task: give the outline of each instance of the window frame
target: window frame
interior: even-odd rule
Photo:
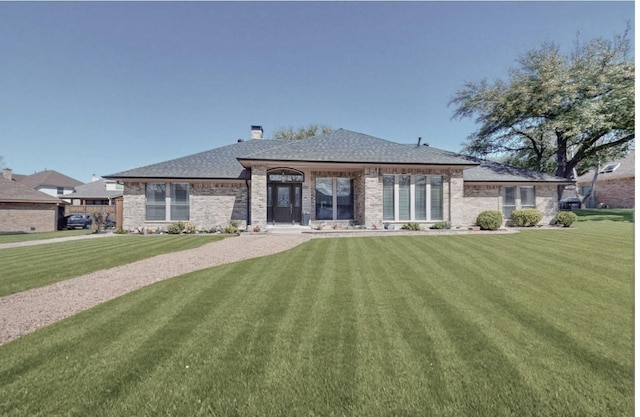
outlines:
[[[505,220],[511,220],[511,213],[515,210],[533,208],[537,208],[536,197],[536,189],[535,185],[510,185],[501,187],[501,212]],[[522,193],[522,189],[531,189],[533,197],[533,204],[523,204]],[[506,204],[506,193],[507,189],[514,189],[514,204]],[[509,210],[508,215],[505,209]]]
[[[315,220],[336,221],[346,221],[355,219],[355,188],[354,179],[350,177],[337,177],[324,176],[320,177],[316,177],[314,182],[315,214]],[[331,218],[324,214],[323,215],[319,215],[322,210],[326,211],[326,209],[318,199],[318,180],[324,181],[331,180]],[[344,196],[338,196],[338,185],[339,179],[348,182],[350,194],[349,197],[351,203],[345,206],[351,207],[350,216],[347,218],[340,217],[341,212],[340,207],[344,207]]]
[[[430,223],[444,220],[444,176],[432,174],[403,174],[382,174],[383,194],[383,222],[419,222]],[[393,193],[389,195],[389,186],[393,179]],[[391,209],[389,203],[393,203],[393,219],[389,216]],[[407,177],[410,184],[401,184],[401,180],[406,182]],[[434,211],[434,204],[439,204],[438,208]],[[406,204],[409,204],[409,212],[406,211]],[[424,202],[419,196],[424,195]],[[433,181],[438,182],[437,188]],[[420,218],[423,214],[425,218]],[[420,189],[416,190],[418,185]]]
[[[145,222],[152,222],[190,221],[190,206],[191,188],[189,183],[185,182],[149,182],[145,184]],[[164,197],[153,200],[149,199],[150,186],[156,185],[161,186]],[[186,194],[186,198],[180,199],[177,198],[177,192],[178,186],[184,186],[184,191]],[[155,218],[150,218],[150,208],[158,210],[158,214],[164,211],[164,218],[158,218],[161,216],[155,216]],[[183,212],[185,215],[178,214]]]

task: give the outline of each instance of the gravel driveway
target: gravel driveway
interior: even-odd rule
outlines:
[[[272,254],[290,249],[310,239],[309,235],[299,234],[244,234],[208,244],[199,248],[160,255],[125,265],[95,272],[42,287],[14,294],[0,298],[0,345],[52,323],[104,302],[153,283],[190,272],[219,265]]]

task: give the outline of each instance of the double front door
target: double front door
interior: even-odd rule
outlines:
[[[300,222],[301,218],[302,199],[301,184],[270,184],[268,187],[268,203],[267,218],[268,222],[283,223],[287,223]]]

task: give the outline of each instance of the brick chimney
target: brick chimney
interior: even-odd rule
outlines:
[[[12,170],[9,168],[4,168],[2,172],[2,174],[5,179],[12,180]]]
[[[262,126],[254,125],[252,125],[251,128],[251,139],[263,139],[263,130]]]

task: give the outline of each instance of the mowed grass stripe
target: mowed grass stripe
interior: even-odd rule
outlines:
[[[565,278],[561,252],[580,252],[594,245],[578,229],[566,231],[536,231],[507,235],[493,235],[316,239],[285,253],[201,271],[152,285],[0,347],[0,415],[240,415],[244,416],[329,415],[427,415],[448,416],[471,415],[513,416],[542,415],[566,416],[633,415],[632,317],[620,314],[632,301],[632,259],[627,256],[633,245],[624,232],[618,250],[626,253],[616,255],[625,264],[611,267],[623,275],[601,282],[586,266],[578,275]],[[590,322],[582,318],[585,305],[595,304],[598,309],[619,297],[612,314]],[[549,264],[527,255],[528,249],[554,241],[556,246],[539,250],[549,254]],[[572,287],[583,281],[606,290],[602,295],[589,290],[572,291]],[[577,235],[582,243],[554,239],[552,233]],[[608,229],[604,220],[597,229]]]
[[[151,394],[160,388],[166,395],[140,398],[136,393],[122,400],[123,404],[134,403],[143,408],[145,414],[156,415],[167,405],[177,401],[188,403],[215,415],[224,410],[231,410],[239,415],[256,414],[251,404],[233,401],[247,393],[255,399],[269,395],[260,381],[264,379],[272,342],[276,338],[274,328],[278,326],[282,311],[288,303],[282,300],[288,289],[289,282],[274,278],[269,258],[262,258],[253,262],[242,262],[230,268],[230,276],[236,277],[233,300],[208,318],[204,318],[199,328],[194,330],[176,354],[147,379],[143,391]],[[284,272],[294,269],[288,264],[296,260],[284,258],[280,266]],[[111,415],[120,415],[126,410],[117,408],[112,410]],[[270,271],[269,275],[263,275],[261,271]],[[274,276],[286,275],[283,271]],[[173,381],[167,386],[166,380]],[[163,381],[156,386],[156,381]],[[181,376],[174,380],[176,374]]]
[[[6,295],[46,285],[99,270],[122,265],[165,253],[195,248],[224,238],[213,235],[183,236],[164,236],[117,236],[23,247],[4,249],[0,250],[0,296]]]
[[[498,316],[494,320],[501,320],[501,316],[507,316],[523,325],[530,333],[532,329],[535,333],[526,335],[526,340],[530,342],[540,339],[545,339],[547,346],[551,346],[551,351],[540,352],[543,359],[547,355],[559,355],[555,350],[559,349],[562,354],[562,363],[568,362],[568,367],[578,366],[589,367],[594,371],[601,373],[604,383],[597,388],[597,392],[605,392],[610,390],[629,389],[628,385],[619,383],[627,380],[631,376],[628,350],[626,360],[621,363],[610,359],[605,356],[593,351],[590,346],[583,346],[571,332],[563,329],[558,325],[562,320],[552,323],[540,316],[536,317],[533,311],[523,307],[522,300],[515,300],[501,288],[493,283],[492,277],[501,275],[500,271],[493,269],[490,263],[483,265],[475,258],[478,269],[473,277],[471,270],[467,282],[474,285],[472,291],[479,296],[492,303],[491,309],[498,311]],[[513,323],[504,323],[499,326],[490,327],[490,329],[512,329],[516,328]],[[482,312],[482,317],[491,317],[491,312],[486,310]],[[527,356],[532,360],[536,359],[535,352],[529,352]],[[609,333],[609,338],[615,337],[616,332]],[[540,306],[540,311],[544,311],[544,305]],[[411,251],[408,246],[404,250]],[[518,360],[523,364],[527,361]],[[504,346],[504,341],[500,344]]]

